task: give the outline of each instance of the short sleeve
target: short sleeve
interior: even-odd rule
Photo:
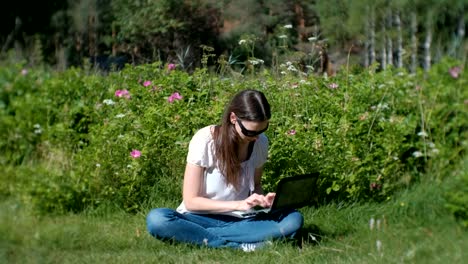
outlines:
[[[261,167],[266,163],[268,156],[268,152],[269,142],[267,137],[263,134],[261,134],[257,140],[254,149],[253,153],[254,155],[254,164],[255,168],[257,168]]]
[[[209,167],[212,162],[213,157],[212,153],[212,149],[213,141],[211,131],[211,126],[208,126],[201,129],[195,133],[191,140],[189,144],[189,148],[187,158],[187,163],[193,164],[202,167]]]

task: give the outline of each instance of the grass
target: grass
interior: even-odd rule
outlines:
[[[270,248],[250,253],[229,249],[217,249],[203,248],[182,244],[171,244],[158,241],[149,236],[145,229],[145,210],[138,214],[130,214],[108,207],[88,211],[78,214],[37,216],[30,210],[14,201],[4,201],[0,208],[0,263],[247,263],[422,263],[462,263],[463,259],[468,259],[468,232],[445,210],[440,186],[433,183],[422,183],[401,193],[393,199],[383,203],[352,204],[346,203],[325,205],[317,208],[305,208],[301,209],[305,217],[305,238],[302,249],[290,242],[275,242]],[[370,218],[375,220],[374,229],[370,228]]]

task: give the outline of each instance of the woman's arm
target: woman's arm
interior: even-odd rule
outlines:
[[[190,211],[197,212],[225,212],[237,210],[247,210],[254,206],[259,205],[263,206],[268,205],[265,196],[255,193],[248,197],[247,199],[238,201],[224,201],[214,200],[200,196],[201,191],[204,168],[193,164],[187,164],[185,170],[183,188],[183,198],[186,209]]]
[[[263,195],[263,189],[262,187],[261,180],[263,172],[263,167],[260,167],[255,169],[254,182],[254,193],[261,194]]]
[[[200,195],[203,182],[203,178],[204,168],[193,164],[187,164],[185,170],[183,188],[183,198],[185,206],[189,211],[202,211],[221,212],[225,212],[229,211],[238,210],[239,205],[241,201],[218,201],[207,198],[201,197]]]

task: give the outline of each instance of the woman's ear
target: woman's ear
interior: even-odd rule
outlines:
[[[230,122],[233,124],[235,124],[237,118],[234,112],[231,112],[230,115]]]

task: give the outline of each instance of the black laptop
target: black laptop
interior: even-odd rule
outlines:
[[[317,180],[320,173],[310,173],[308,174],[298,175],[290,177],[282,178],[279,182],[276,189],[276,195],[272,205],[270,208],[255,209],[251,209],[247,211],[233,211],[222,214],[232,215],[237,217],[244,218],[254,217],[259,214],[267,214],[277,210],[290,208],[295,209],[314,204],[317,200]]]

